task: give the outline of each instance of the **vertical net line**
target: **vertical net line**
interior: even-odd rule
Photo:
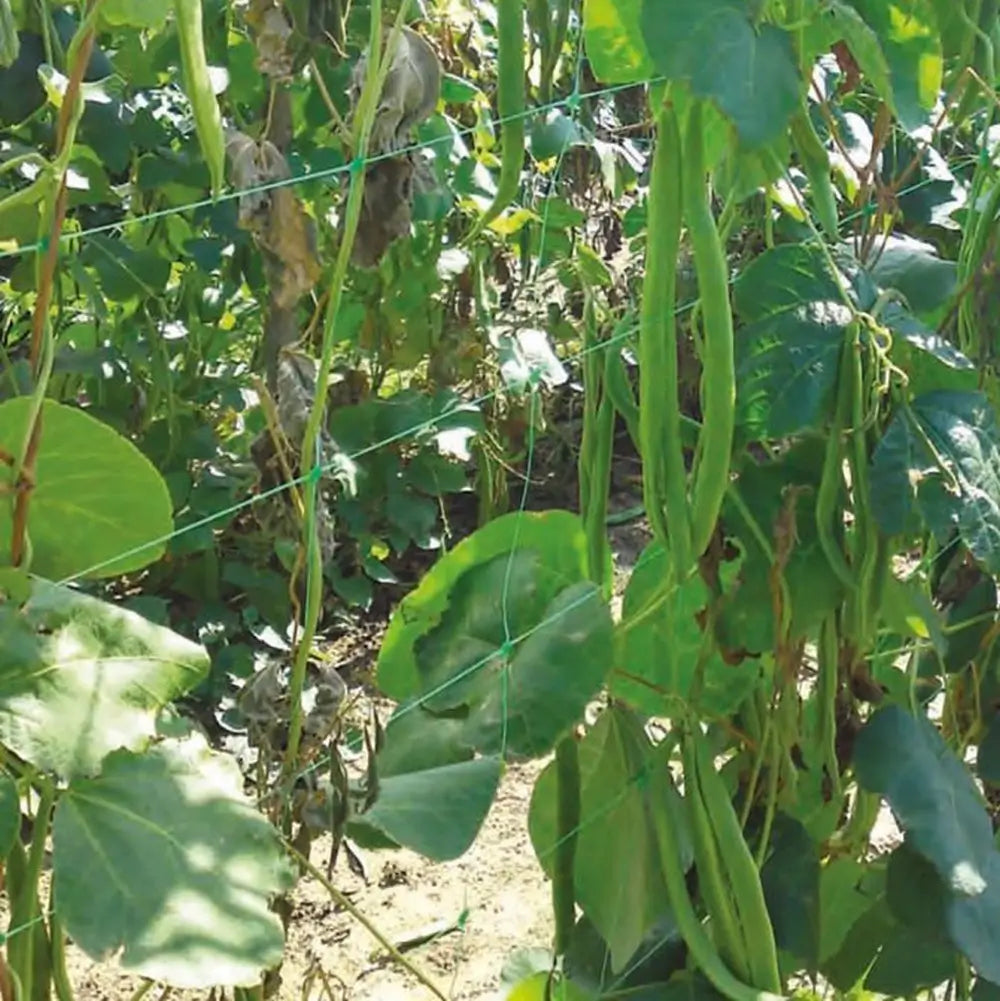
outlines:
[[[512,642],[512,633],[508,611],[509,591],[514,556],[518,543],[522,518],[526,508],[534,448],[536,416],[535,408],[541,373],[536,369],[529,374],[530,397],[529,420],[529,448],[525,480],[507,564],[501,598],[501,611],[506,646]],[[552,196],[556,190],[566,152],[571,144],[571,139],[564,137],[546,194],[546,200],[542,218],[538,255],[540,269],[544,254]],[[573,89],[571,95],[559,104],[571,107],[571,120],[575,121],[579,106],[579,88],[583,58],[583,40],[582,23],[578,23]]]
[[[522,523],[526,512],[534,464],[539,400],[540,373],[535,366],[529,373],[529,404],[527,452],[523,486],[514,525],[510,549],[507,557],[501,593],[501,615],[504,640],[501,650],[501,666],[500,673],[502,726],[501,741],[501,758],[506,758],[508,732],[510,664],[513,640],[509,603],[514,561],[519,545]],[[542,270],[551,202],[557,186],[566,152],[571,144],[571,137],[564,137],[547,190],[539,241],[537,275]],[[569,96],[556,103],[556,107],[566,106],[570,108],[571,121],[575,122],[579,107],[579,91],[584,53],[582,19],[578,17],[573,76],[573,90]],[[530,262],[522,262],[523,267],[528,268]],[[547,7],[542,16],[549,16]],[[543,114],[550,109],[538,109]]]

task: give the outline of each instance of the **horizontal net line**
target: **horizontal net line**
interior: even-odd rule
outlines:
[[[59,243],[77,240],[205,208],[210,208],[221,203],[269,191],[328,179],[381,162],[471,136],[479,132],[482,126],[476,125],[467,127],[390,152],[355,159],[336,166],[220,193],[216,198],[206,198],[73,232],[65,232],[60,235]],[[582,93],[575,91],[566,97],[507,116],[491,118],[489,123],[492,128],[520,120],[528,119],[584,101],[607,96],[637,86],[642,86],[659,82],[666,78],[654,77],[646,80],[612,86]],[[39,241],[0,252],[0,259],[23,255],[47,248],[47,240]]]
[[[66,585],[82,579],[106,567],[191,532],[238,513],[294,487],[303,485],[314,472],[310,472],[281,483],[269,489],[157,538],[148,541],[61,579],[58,584]],[[346,455],[341,454],[331,461],[317,467],[321,473],[331,472],[345,460],[353,462],[383,448],[433,428],[456,411],[452,410],[420,422]],[[572,364],[597,351],[603,350],[623,341],[638,332],[639,325],[635,324],[598,343],[561,359],[564,364]],[[478,407],[496,398],[507,391],[506,386],[498,388],[455,406]],[[900,195],[910,193],[932,183],[932,179],[926,179],[900,191]],[[675,308],[675,315],[681,315],[693,308],[699,300],[693,299]],[[728,279],[731,286],[736,279],[734,275]],[[864,213],[855,213],[856,218]]]

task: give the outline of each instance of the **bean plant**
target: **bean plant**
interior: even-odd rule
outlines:
[[[0,416],[0,850],[10,916],[0,966],[0,999],[72,998],[66,943],[153,982],[261,998],[275,991],[295,875],[316,879],[435,995],[446,996],[367,921],[310,858],[311,839],[325,832],[354,851],[407,847],[437,861],[459,858],[475,840],[509,763],[543,759],[526,820],[541,875],[551,883],[554,936],[506,990],[511,1000],[703,996],[745,1001],[804,995],[992,997],[1000,987],[1000,712],[997,648],[1000,494],[996,328],[996,3],[985,0],[508,0],[468,4],[473,23],[446,73],[439,105],[415,143],[435,151],[410,228],[372,269],[351,259],[366,204],[368,142],[402,26],[416,19],[449,33],[447,4],[165,0],[0,0],[0,68],[21,86],[0,90],[0,264],[5,351]],[[399,512],[402,481],[443,434],[472,437],[481,497],[497,492],[480,408],[521,422],[525,492],[440,556],[396,607],[378,653],[374,682],[396,709],[366,730],[364,774],[347,776],[338,729],[317,738],[301,698],[330,612],[325,581],[344,582],[330,531],[353,527],[367,469],[382,469],[403,549],[431,523]],[[278,580],[290,710],[275,764],[251,781],[176,704],[234,666],[204,630],[148,613],[158,586],[221,605],[218,537],[274,495],[288,498],[279,544],[268,539],[266,572]],[[237,499],[234,469],[255,434],[282,423],[257,360],[279,317],[291,320],[313,384],[290,447],[275,433],[282,482]],[[554,393],[570,393],[580,388],[577,509],[528,510],[532,468]],[[608,516],[614,459],[623,439],[638,457],[649,541],[617,596]],[[235,132],[264,156],[264,139],[284,158],[290,176],[233,191]],[[595,186],[613,200],[609,225],[629,261],[622,274],[583,210]],[[331,401],[332,375],[362,357],[378,386],[365,401]],[[285,213],[280,245],[237,221],[279,203]],[[366,568],[382,573],[379,511],[356,534]],[[441,377],[441,351],[477,326],[467,367]],[[635,97],[634,139],[608,138],[602,121]],[[110,104],[129,127],[124,151],[94,111]],[[368,59],[355,105],[340,96],[363,49]],[[420,420],[364,437],[393,407]],[[262,573],[245,565],[226,579],[260,587]],[[456,471],[436,450],[429,479]],[[114,393],[135,390],[136,415]],[[518,295],[540,311],[528,324]]]

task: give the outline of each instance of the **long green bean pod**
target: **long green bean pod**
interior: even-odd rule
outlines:
[[[638,452],[641,448],[641,440],[639,434],[639,410],[620,351],[610,348],[606,351],[607,363],[605,370],[605,388],[611,398],[616,410],[622,417],[634,446]]]
[[[827,442],[820,482],[816,498],[815,513],[818,537],[822,551],[841,582],[851,591],[857,589],[857,582],[834,532],[834,518],[839,511],[838,502],[843,484],[842,470],[844,457],[843,434],[848,421],[852,402],[852,378],[853,350],[850,337],[846,337],[838,373],[838,391],[833,421]]]
[[[684,458],[681,435],[677,353],[676,308],[676,278],[682,216],[681,138],[677,116],[668,91],[657,117],[657,136],[651,172],[647,219],[647,244],[640,319],[639,350],[639,432],[641,443],[644,504],[656,537],[670,551],[678,580],[685,579],[693,560]]]
[[[852,386],[851,420],[852,424],[848,456],[853,497],[854,526],[853,539],[853,564],[856,569],[858,587],[853,599],[854,611],[854,639],[861,648],[867,646],[875,609],[869,606],[868,601],[872,596],[878,569],[879,553],[878,529],[871,512],[868,469],[869,459],[864,411],[864,373],[860,325],[856,323],[851,325],[852,337],[852,364],[849,375]]]
[[[584,415],[578,469],[580,509],[588,542],[588,573],[592,581],[599,585],[609,598],[611,589],[610,562],[606,523],[614,431],[615,404],[609,392],[609,372],[616,354],[607,349],[602,353],[596,350],[598,343],[593,298],[587,294],[584,315],[584,337],[587,354],[583,361],[584,383]]]
[[[791,121],[791,134],[792,142],[811,188],[816,215],[829,240],[836,242],[838,238],[838,219],[836,199],[830,173],[829,157],[813,126],[807,111],[803,108],[798,111]]]
[[[835,795],[841,795],[841,781],[836,749],[837,726],[836,721],[836,703],[839,686],[839,642],[836,614],[831,612],[821,623],[818,648],[817,721],[818,740],[822,761],[827,770]]]
[[[501,214],[517,194],[524,159],[525,139],[525,96],[524,17],[523,0],[497,0],[498,29],[498,110],[502,125],[502,147],[500,172],[497,189],[493,201],[467,237],[468,242]]]
[[[709,756],[706,745],[694,735],[687,738],[694,745],[692,753],[693,777],[685,771],[686,795],[691,795],[696,788],[704,803],[723,868],[723,875],[731,887],[739,925],[746,940],[747,958],[753,983],[769,991],[780,993],[782,989],[773,930],[767,909],[758,870],[745,839],[736,813],[727,791]]]
[[[738,979],[729,969],[716,950],[695,913],[685,880],[685,874],[681,863],[680,838],[671,810],[663,803],[652,806],[650,816],[656,836],[659,858],[670,904],[676,924],[695,962],[712,985],[731,1001],[780,1001],[781,995],[759,990]]]
[[[744,980],[752,980],[748,960],[747,949],[730,888],[724,877],[711,822],[698,786],[694,744],[696,738],[686,734],[681,744],[685,781],[684,800],[690,825],[699,889],[711,922],[710,930],[721,955],[737,976]]]
[[[209,170],[213,194],[217,195],[221,191],[224,181],[225,144],[220,111],[212,85],[204,46],[202,0],[174,0],[181,56],[181,63],[185,89],[192,106],[197,135]]]
[[[732,315],[729,298],[727,266],[723,247],[711,210],[704,145],[703,103],[699,100],[693,103],[689,112],[683,151],[683,196],[685,216],[691,241],[699,286],[703,336],[701,356],[702,368],[701,394],[702,426],[693,478],[691,509],[692,541],[695,557],[704,552],[712,536],[728,485],[735,423],[735,371]]]
[[[542,54],[539,87],[539,99],[544,106],[552,101],[552,85],[556,67],[566,37],[572,0],[555,0],[556,12],[554,23],[546,25],[545,44]],[[548,18],[548,0],[544,4]]]
[[[557,782],[557,841],[555,850],[552,886],[553,908],[555,929],[554,950],[557,956],[564,955],[568,948],[575,923],[575,895],[574,872],[576,843],[581,813],[580,771],[578,745],[575,735],[571,731],[557,743],[555,754]]]

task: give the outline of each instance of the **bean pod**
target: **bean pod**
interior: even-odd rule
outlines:
[[[224,183],[225,142],[220,111],[212,85],[205,50],[203,31],[203,13],[201,0],[174,0],[174,4],[180,43],[181,61],[185,89],[192,106],[198,139],[209,170],[213,194],[219,194]]]

